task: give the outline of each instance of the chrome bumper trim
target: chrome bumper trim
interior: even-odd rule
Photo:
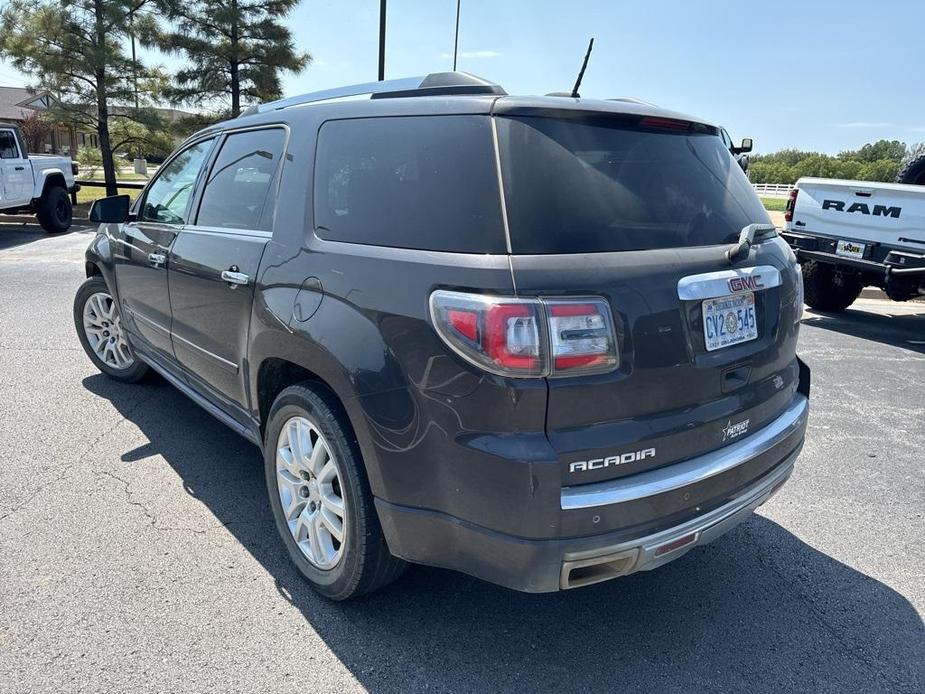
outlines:
[[[757,484],[732,501],[708,513],[682,524],[642,538],[623,542],[618,545],[579,552],[566,553],[563,557],[564,565],[576,562],[638,549],[636,560],[626,570],[622,575],[626,575],[655,568],[678,558],[694,547],[710,543],[749,518],[752,513],[774,495],[789,478],[794,468],[794,463],[800,452],[802,444],[786,460]],[[656,554],[657,550],[673,541],[692,534],[696,535],[696,540],[660,555]]]
[[[660,494],[696,483],[728,471],[770,450],[785,440],[796,430],[805,424],[809,408],[808,399],[800,394],[796,394],[786,410],[776,419],[751,436],[701,456],[661,468],[614,480],[573,487],[563,487],[561,494],[561,509],[574,510],[627,502]]]

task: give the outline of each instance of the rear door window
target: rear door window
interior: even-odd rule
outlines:
[[[269,230],[272,223],[274,200],[271,192],[283,153],[286,137],[286,130],[277,128],[232,133],[226,138],[211,168],[200,203],[196,225],[249,230]]]
[[[695,133],[647,130],[620,119],[575,120],[537,117],[497,118],[502,174],[513,252],[526,254],[604,252],[711,245],[735,242],[742,227],[752,223],[769,223],[767,214],[742,171],[716,132]]]
[[[490,122],[487,116],[456,116],[398,117],[328,121],[321,127],[318,138],[314,190],[314,212],[316,232],[322,239],[381,246],[469,253],[506,253],[506,248]]]

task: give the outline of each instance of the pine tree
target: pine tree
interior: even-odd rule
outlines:
[[[50,113],[57,120],[79,125],[97,131],[107,194],[114,195],[117,191],[110,127],[111,119],[125,119],[154,126],[158,119],[153,110],[133,108],[139,85],[143,94],[152,93],[163,78],[157,73],[147,70],[125,54],[124,47],[134,25],[150,32],[156,29],[155,20],[147,11],[148,0],[11,0],[0,14],[0,54],[9,59],[16,68],[34,78],[38,86],[53,93],[60,101]]]
[[[154,43],[161,50],[182,55],[189,63],[174,76],[175,83],[168,91],[168,96],[177,103],[187,103],[227,110],[235,118],[247,103],[276,99],[281,96],[280,74],[284,71],[300,72],[311,62],[311,55],[296,51],[291,32],[278,21],[290,13],[300,0],[159,0],[160,8],[172,27],[159,35]]]

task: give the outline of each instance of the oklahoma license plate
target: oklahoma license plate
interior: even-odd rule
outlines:
[[[756,339],[758,335],[756,318],[754,292],[743,293],[706,300],[702,302],[704,331],[706,350],[711,351]]]
[[[836,254],[842,256],[857,258],[863,258],[865,248],[865,244],[862,244],[851,241],[843,240],[838,240],[836,247]]]

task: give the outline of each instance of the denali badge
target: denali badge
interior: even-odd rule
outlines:
[[[613,465],[619,465],[646,459],[650,457],[655,457],[655,448],[648,448],[648,449],[584,461],[579,461],[571,463],[569,467],[570,473],[600,469]]]
[[[748,418],[744,420],[734,424],[729,420],[725,428],[722,429],[723,435],[723,442],[736,438],[746,433],[748,429],[750,421]]]
[[[728,281],[729,290],[734,293],[745,291],[751,291],[764,288],[760,273],[748,276],[730,278]]]

